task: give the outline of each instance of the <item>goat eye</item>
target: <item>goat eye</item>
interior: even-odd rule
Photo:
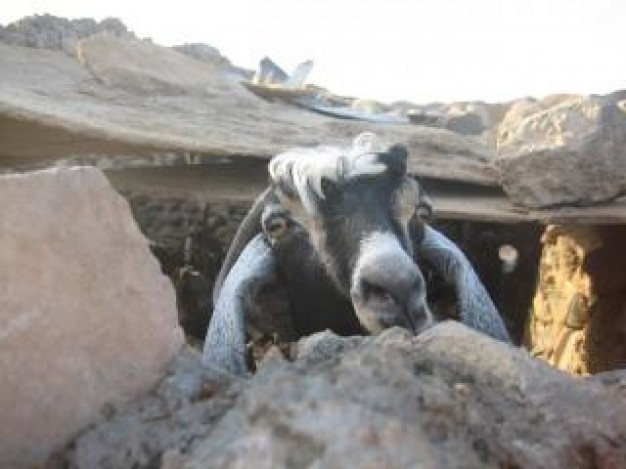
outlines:
[[[268,234],[272,239],[279,239],[287,232],[288,226],[288,220],[282,217],[277,217],[272,219],[267,222],[265,227]]]
[[[415,214],[420,218],[425,221],[430,221],[433,217],[433,210],[431,205],[427,204],[419,203],[421,204],[418,204],[415,210]]]

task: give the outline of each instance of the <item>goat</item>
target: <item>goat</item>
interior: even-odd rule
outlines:
[[[425,222],[433,210],[430,201],[417,180],[407,173],[407,149],[400,145],[383,148],[372,133],[360,134],[349,149],[325,146],[289,151],[274,157],[269,164],[270,185],[254,203],[235,236],[215,284],[213,295],[215,307],[204,344],[203,361],[205,365],[240,375],[246,375],[245,346],[247,332],[276,334],[285,341],[326,329],[343,335],[375,333],[392,326],[400,326],[417,334],[431,325],[440,312],[436,298],[427,297],[427,279],[452,287],[458,317],[462,322],[499,340],[509,341],[508,334],[494,305],[466,257],[456,245]]]

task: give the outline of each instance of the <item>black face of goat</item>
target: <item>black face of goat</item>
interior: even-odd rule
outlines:
[[[276,210],[268,210],[263,218],[264,231],[277,248],[281,247],[279,240],[282,234],[295,229],[305,231],[335,289],[350,301],[362,326],[368,331],[374,333],[395,325],[419,332],[433,322],[426,300],[426,286],[422,274],[413,259],[413,244],[421,238],[422,223],[419,218],[419,209],[430,207],[418,184],[406,174],[406,148],[396,145],[387,151],[352,155],[337,155],[329,161],[306,161],[320,155],[302,155],[288,154],[277,157],[270,166],[270,171],[276,184],[274,189],[279,203]]]

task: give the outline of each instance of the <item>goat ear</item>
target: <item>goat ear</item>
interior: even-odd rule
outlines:
[[[405,175],[407,171],[407,167],[408,149],[403,145],[397,144],[390,147],[386,152],[378,154],[378,159],[387,166],[387,168],[391,173],[399,175]]]
[[[462,323],[501,341],[510,342],[507,330],[498,311],[481,281],[467,258],[457,245],[441,233],[429,226],[424,226],[423,237],[415,252],[419,253],[420,258],[431,266],[440,277],[447,283],[454,286],[456,296],[458,312]]]
[[[226,257],[214,284],[213,293],[213,300],[214,304],[219,296],[224,280],[246,246],[255,236],[261,232],[261,218],[263,210],[267,203],[275,199],[274,190],[270,187],[265,190],[255,201],[239,227],[227,252]]]

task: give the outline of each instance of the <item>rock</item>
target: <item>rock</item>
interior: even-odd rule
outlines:
[[[87,429],[73,441],[50,458],[46,465],[46,469],[74,468],[78,469],[133,468],[159,467],[180,469],[186,460],[186,454],[195,441],[208,435],[222,416],[232,407],[241,388],[241,383],[217,383],[202,369],[200,353],[185,347],[172,363],[166,375],[155,389],[137,401],[117,406],[97,425]]]
[[[487,133],[491,144],[492,138],[490,134],[503,118],[508,107],[506,103],[490,104],[479,101],[472,102],[434,103],[427,105],[417,105],[406,102],[393,103],[392,108],[408,117],[411,123],[433,127],[443,128],[462,135],[475,136],[480,136]]]
[[[542,239],[543,249],[539,266],[539,277],[526,330],[525,344],[534,356],[540,357],[552,365],[570,373],[582,375],[626,367],[626,280],[623,273],[626,268],[626,261],[616,253],[621,252],[626,233],[625,226],[553,226],[548,227]]]
[[[561,95],[552,96],[540,101],[525,100],[512,106],[500,126],[497,139],[498,155],[497,164],[500,170],[500,182],[509,197],[518,204],[536,208],[567,204],[587,205],[616,198],[626,191],[626,112],[619,106],[618,93],[608,97]]]
[[[492,126],[490,109],[487,104],[480,102],[458,102],[446,106],[443,121],[443,127],[449,130],[465,135],[480,135]]]
[[[223,56],[217,48],[203,43],[186,43],[184,44],[171,47],[176,51],[184,54],[206,63],[212,64],[225,71],[228,76],[236,81],[252,80],[255,72],[241,67],[234,66],[227,57]]]
[[[100,160],[112,161],[107,167],[124,167],[125,161],[137,165],[137,157],[152,158],[156,154],[187,154],[198,163],[206,163],[227,157],[238,158],[244,156],[266,160],[288,148],[321,144],[345,144],[364,131],[380,132],[387,140],[406,144],[410,152],[409,170],[420,175],[492,185],[497,183],[497,173],[491,162],[495,154],[492,148],[479,141],[444,130],[408,125],[389,125],[334,119],[284,104],[266,102],[226,77],[220,69],[167,48],[143,41],[98,36],[82,40],[79,45],[80,61],[57,51],[32,49],[0,44],[0,167],[15,169],[27,168],[76,155],[99,155]]]
[[[438,324],[417,339],[399,328],[390,329],[377,337],[339,337],[325,331],[299,341],[295,361],[289,362],[273,347],[251,380],[218,382],[199,366],[199,354],[185,350],[155,392],[134,403],[118,408],[101,423],[85,431],[50,463],[49,468],[159,467],[192,469],[210,467],[329,467],[536,467],[540,468],[601,467],[624,467],[626,460],[626,406],[611,377],[610,384],[572,378],[529,356],[526,352],[484,336],[456,322]]]
[[[75,55],[75,47],[77,40],[101,33],[116,37],[126,37],[131,38],[135,36],[118,18],[107,18],[99,22],[89,18],[70,20],[47,14],[29,16],[4,27],[0,26],[0,43],[43,49],[63,50],[71,55]]]
[[[407,116],[409,120],[412,124],[420,125],[430,127],[442,127],[442,115],[433,113],[428,113],[418,108],[414,108],[407,111]]]
[[[219,87],[223,85],[222,93],[230,91],[229,87],[221,83],[225,80],[216,72],[218,64],[202,63],[174,50],[160,47],[146,41],[118,38],[98,35],[82,40],[77,45],[79,60],[98,82],[111,87],[142,95],[160,94],[165,95],[189,93],[194,94],[202,93],[208,86]]]
[[[472,112],[463,112],[452,116],[448,116],[444,122],[444,128],[464,135],[481,135],[487,128],[482,118],[479,114]]]
[[[207,44],[201,43],[187,43],[171,47],[177,51],[201,61],[213,64],[219,67],[229,67],[232,65],[229,59],[222,55],[218,49]]]
[[[150,253],[146,239],[141,235],[124,199],[114,191],[101,172],[92,168],[74,168],[0,177],[0,336],[0,409],[0,467],[28,467],[40,461],[79,430],[97,418],[102,408],[134,398],[155,384],[182,343],[182,334],[177,325],[174,292],[169,280],[161,274],[158,262]]]
[[[263,366],[235,404],[210,434],[192,448],[187,455],[186,469],[203,468],[210,461],[212,467],[487,467],[533,467],[568,468],[594,464],[598,467],[621,467],[626,461],[626,407],[618,395],[598,384],[579,382],[532,359],[522,351],[487,338],[456,323],[440,324],[417,340],[402,331],[391,330],[376,338],[362,338],[356,346],[353,339],[335,337],[333,347],[329,334],[305,340],[324,344],[323,349],[334,348],[338,352],[320,361],[321,356],[315,351],[313,363],[308,352],[304,361]]]

